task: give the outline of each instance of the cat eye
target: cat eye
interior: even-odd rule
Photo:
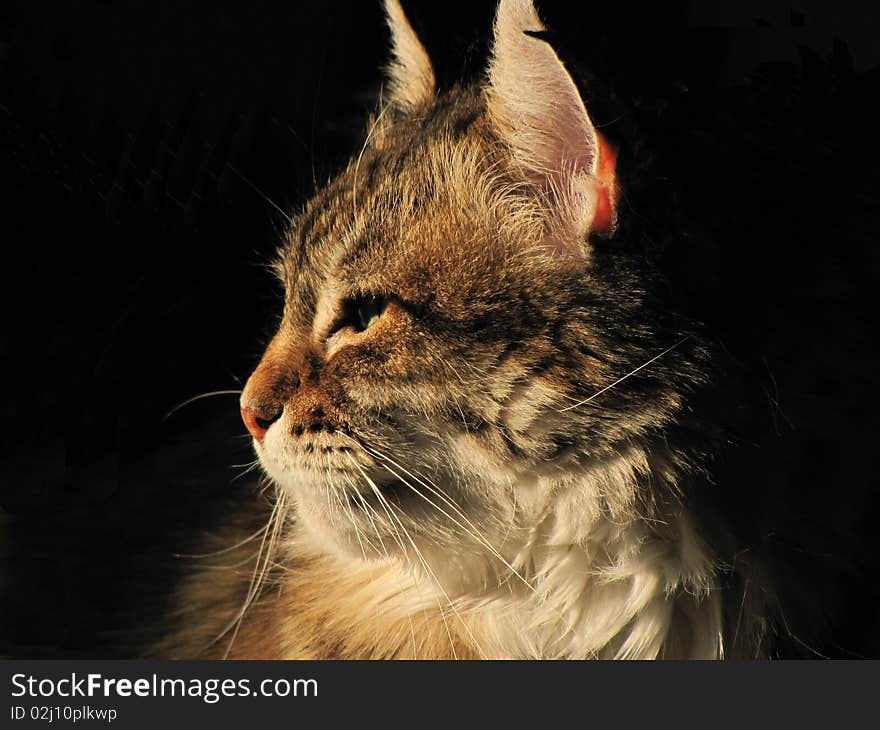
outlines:
[[[358,327],[360,332],[368,329],[376,323],[380,318],[386,306],[387,301],[380,297],[370,296],[355,301],[355,307]]]
[[[330,329],[330,336],[346,328],[350,328],[356,332],[363,332],[372,327],[379,321],[388,305],[389,300],[385,297],[367,294],[344,300],[341,307],[341,313]]]

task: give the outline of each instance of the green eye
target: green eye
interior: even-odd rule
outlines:
[[[328,329],[327,336],[328,340],[342,329],[349,328],[355,332],[363,332],[375,325],[381,318],[389,303],[389,298],[370,294],[366,294],[345,299],[341,304],[341,310],[338,317]]]
[[[357,301],[356,308],[357,321],[361,331],[368,329],[376,323],[380,318],[386,306],[386,301],[380,297],[370,296]]]

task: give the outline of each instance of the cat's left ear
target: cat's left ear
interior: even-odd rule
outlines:
[[[549,218],[558,231],[557,240],[564,245],[582,241],[590,232],[609,236],[615,228],[617,188],[614,151],[597,133],[574,81],[553,49],[541,36],[545,29],[531,0],[500,0],[495,18],[493,52],[490,62],[486,92],[490,118],[499,136],[506,142],[519,166],[549,205]]]
[[[385,0],[384,4],[387,22],[391,32],[392,48],[392,58],[387,67],[390,90],[389,98],[392,106],[405,113],[416,113],[431,104],[435,97],[435,78],[433,68],[427,52],[407,19],[399,0]]]

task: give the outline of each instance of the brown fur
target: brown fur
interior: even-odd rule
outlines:
[[[480,542],[529,541],[537,526],[508,524],[512,517],[480,496],[491,483],[505,504],[516,480],[533,473],[556,474],[605,457],[611,465],[633,451],[625,441],[661,424],[681,407],[680,388],[647,378],[637,392],[619,387],[600,409],[563,410],[672,343],[668,337],[637,329],[606,331],[604,320],[623,321],[642,306],[642,281],[623,270],[600,271],[584,242],[560,238],[575,230],[555,217],[564,214],[557,182],[550,197],[535,186],[492,122],[483,88],[458,86],[417,109],[391,101],[373,121],[363,148],[340,175],[316,195],[294,222],[277,267],[287,291],[282,323],[242,394],[242,403],[269,423],[283,413],[283,441],[272,448],[302,472],[296,500],[297,526],[284,521],[279,564],[240,624],[233,620],[261,566],[245,560],[233,571],[193,575],[177,597],[182,627],[158,647],[159,654],[352,658],[503,656],[471,611],[486,597],[472,590],[497,583],[503,594],[511,594],[505,563],[518,557],[486,554]],[[382,550],[397,553],[390,562],[354,561],[313,543],[315,533],[345,532],[350,552],[361,539],[341,514],[326,513],[333,500],[353,500],[342,479],[388,482],[387,463],[378,460],[372,448],[387,450],[413,470],[444,485],[455,504],[472,502],[467,514],[489,538],[437,523],[438,513],[400,488],[371,509],[399,510],[375,536]],[[631,520],[635,506],[654,512],[658,494],[635,496],[629,476],[614,477],[581,505],[589,519]],[[387,302],[377,323],[364,333],[351,328],[345,302],[376,295]],[[429,571],[451,611],[415,594]],[[674,353],[679,371],[697,351],[691,342]],[[657,475],[655,491],[675,482],[679,467]],[[420,562],[419,551],[446,575],[441,581]],[[436,463],[433,443],[446,443],[453,452]],[[640,466],[609,466],[612,475],[635,473]],[[353,508],[367,510],[368,491]]]
[[[570,399],[598,390],[626,365],[596,354],[609,348],[590,321],[571,314],[572,301],[582,297],[583,261],[562,256],[547,241],[542,200],[527,196],[516,167],[493,132],[479,88],[453,88],[420,117],[380,114],[362,152],[298,217],[278,267],[288,291],[284,319],[247,386],[242,400],[265,414],[284,410],[292,450],[314,470],[344,470],[354,458],[366,469],[376,469],[371,459],[349,442],[367,432],[374,444],[390,437],[385,419],[401,412],[423,413],[461,432],[458,442],[466,478],[482,478],[484,463],[507,475],[567,456],[566,418],[540,401],[566,406],[557,393],[571,393]],[[289,533],[281,541],[293,546],[246,615],[230,647],[231,630],[207,649],[208,656],[326,658],[465,657],[501,655],[466,611],[464,619],[430,605],[414,613],[394,611],[400,588],[400,567],[354,566],[351,561],[303,549]],[[187,620],[157,651],[172,656],[201,655],[243,605],[251,574],[259,570],[250,562],[226,575],[219,571],[191,578],[176,600],[201,628],[193,633]],[[389,296],[389,305],[368,338],[324,356],[324,343],[342,315],[335,303],[328,306],[325,280],[331,271],[339,283],[332,293],[337,300],[368,292]],[[676,392],[656,390],[649,404],[640,397],[625,421],[604,422],[605,438],[614,442],[681,406]],[[599,495],[616,520],[631,513],[635,496],[628,490]],[[602,431],[593,428],[591,450],[597,456],[607,449]],[[426,550],[416,517],[407,526]],[[524,405],[534,387],[542,394],[534,407]],[[530,434],[541,413],[541,437]],[[462,550],[458,535],[450,548]]]
[[[175,598],[177,609],[170,614],[171,631],[151,649],[150,655],[165,658],[238,659],[479,659],[489,640],[484,637],[478,640],[481,650],[474,646],[473,637],[480,631],[474,616],[461,615],[429,605],[411,615],[403,615],[393,607],[402,589],[394,581],[396,568],[374,564],[353,572],[350,563],[317,553],[289,556],[267,577],[259,598],[239,622],[234,619],[243,605],[258,564],[258,540],[251,540],[234,551],[195,568],[179,588]],[[227,534],[224,541],[235,536]]]
[[[664,302],[662,278],[651,262],[591,236],[600,181],[599,142],[576,87],[553,50],[533,34],[543,28],[529,0],[502,0],[496,20],[495,49],[488,86],[455,87],[437,97],[425,91],[427,56],[417,49],[399,52],[391,101],[380,109],[357,156],[295,218],[276,267],[287,292],[277,332],[241,395],[241,405],[262,466],[278,487],[278,502],[257,550],[249,542],[229,555],[233,568],[194,573],[177,596],[176,628],[157,650],[161,655],[301,658],[710,657],[762,654],[771,625],[772,582],[752,570],[739,589],[725,590],[725,574],[744,570],[741,552],[722,515],[694,509],[694,496],[705,494],[713,461],[731,442],[719,408],[700,408],[726,388],[716,365],[722,359],[697,325]],[[604,170],[608,184],[617,190],[617,175]]]

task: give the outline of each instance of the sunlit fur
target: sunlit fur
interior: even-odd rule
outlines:
[[[426,56],[398,49],[393,100],[378,110],[363,147],[344,170],[296,215],[277,266],[286,289],[283,320],[242,397],[242,405],[281,414],[255,446],[262,467],[292,507],[274,512],[270,540],[247,541],[226,557],[238,569],[193,575],[178,594],[178,627],[157,649],[158,655],[333,658],[592,658],[723,657],[733,642],[746,654],[760,652],[762,608],[720,595],[718,559],[686,495],[702,480],[717,436],[691,409],[690,400],[710,383],[712,353],[693,327],[657,303],[656,276],[646,263],[589,242],[589,207],[567,205],[572,190],[589,179],[591,161],[537,149],[525,156],[530,137],[517,131],[515,115],[499,123],[499,109],[523,109],[533,98],[532,138],[549,102],[544,89],[517,83],[506,49],[533,48],[551,89],[570,95],[575,86],[546,41],[527,36],[498,40],[489,85],[454,88],[434,98],[424,90]],[[388,304],[377,324],[361,332],[344,322],[345,302],[366,294],[383,296]],[[530,2],[502,2],[495,28],[508,35],[537,18]],[[594,134],[578,98],[542,134]],[[399,8],[390,2],[392,31],[417,43]],[[596,139],[572,139],[563,149],[596,150]],[[411,58],[422,70],[405,69]]]
[[[400,110],[406,112],[417,112],[434,100],[435,79],[433,69],[427,53],[410,25],[398,0],[385,0],[385,8],[392,34],[392,58],[387,69],[391,102]]]

